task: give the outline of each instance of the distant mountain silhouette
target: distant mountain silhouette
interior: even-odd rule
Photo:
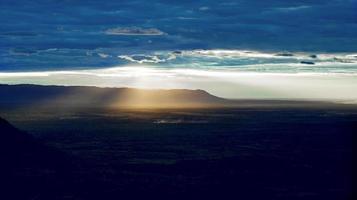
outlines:
[[[223,105],[228,101],[226,100],[212,95],[202,90],[188,90],[184,89],[162,90],[147,90],[127,88],[104,88],[80,86],[72,86],[68,87],[64,86],[50,86],[28,85],[0,85],[0,104],[5,105],[32,105],[53,106],[96,107],[109,107],[107,106],[121,107],[199,107]]]
[[[214,96],[203,90],[173,89],[167,90],[153,89],[149,90],[129,88],[104,88],[85,86],[47,86],[23,84],[19,85],[4,85],[0,84],[0,109],[7,109],[15,107],[34,108],[56,108],[60,109],[67,108],[93,108],[97,107],[102,108],[181,108],[232,107],[259,107],[263,106],[274,107],[289,107],[294,106],[298,107],[319,106],[343,106],[345,105],[321,101],[287,100],[265,100],[253,99],[240,100],[226,99]]]

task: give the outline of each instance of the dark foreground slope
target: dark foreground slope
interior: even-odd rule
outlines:
[[[70,179],[70,174],[73,168],[71,160],[69,156],[54,148],[42,144],[30,135],[25,132],[19,130],[11,125],[5,120],[0,118],[0,148],[1,178],[0,183],[1,186],[0,199],[31,199],[41,194],[44,197],[50,198],[57,192],[62,190]]]

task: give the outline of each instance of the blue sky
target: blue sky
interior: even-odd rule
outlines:
[[[20,83],[62,85],[88,85],[120,87],[169,88],[203,89],[215,95],[232,98],[315,98],[355,100],[357,61],[357,0],[208,0],[202,1],[182,0],[178,1],[168,0],[99,0],[0,0],[0,83],[15,84]]]
[[[357,48],[357,0],[293,0],[285,1],[279,0],[229,0],[219,1],[215,0],[195,1],[188,0],[174,1],[157,0],[153,1],[135,0],[126,1],[102,0],[1,0],[0,5],[0,67],[4,68],[10,65],[19,67],[33,64],[39,66],[61,65],[60,60],[66,59],[68,55],[81,55],[88,50],[100,49],[115,52],[136,52],[166,50],[205,49],[245,49],[265,51],[297,51],[320,52],[355,52]],[[108,34],[109,29],[124,29],[130,30],[139,28],[144,33],[149,29],[154,29],[164,34],[153,35],[147,34],[125,34],[120,35]],[[49,56],[45,58],[37,57],[17,57],[30,54],[49,49],[63,50],[56,53],[53,62],[48,61]],[[61,63],[65,65],[107,65],[109,61],[102,61],[78,58],[75,63]]]

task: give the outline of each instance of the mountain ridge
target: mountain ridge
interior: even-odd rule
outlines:
[[[47,85],[21,84],[12,85],[0,84],[0,109],[10,109],[18,107],[45,108],[97,108],[120,109],[143,109],[189,108],[237,108],[254,107],[258,108],[263,107],[271,108],[282,107],[300,107],[304,108],[309,107],[337,107],[355,108],[355,105],[350,105],[337,102],[318,100],[293,100],[271,99],[227,99],[215,96],[204,90],[198,89],[194,90],[188,89],[145,89],[122,87],[124,88],[87,86],[69,86]]]
[[[173,89],[168,90],[158,89],[117,88],[103,88],[92,86],[48,86],[24,84],[16,85],[6,85],[0,84],[0,104],[9,104],[14,105],[18,104],[25,105],[32,105],[37,104],[58,106],[79,107],[91,106],[102,107],[199,107],[223,105],[227,100],[210,94],[203,90]]]

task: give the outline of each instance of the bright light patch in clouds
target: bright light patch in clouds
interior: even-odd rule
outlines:
[[[117,27],[119,28],[114,28],[108,29],[104,32],[108,35],[134,35],[153,36],[159,35],[163,35],[167,34],[158,29],[154,28],[149,28],[131,27]]]
[[[210,8],[206,6],[203,6],[198,9],[201,11],[206,11],[210,9]]]
[[[305,9],[311,8],[311,6],[302,5],[300,6],[286,7],[282,7],[276,8],[273,10],[285,11],[289,12],[290,11],[295,11]]]

